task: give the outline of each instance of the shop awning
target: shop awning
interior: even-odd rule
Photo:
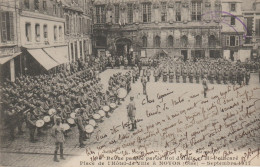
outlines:
[[[57,62],[60,64],[68,63],[69,62],[68,57],[68,48],[67,46],[63,46],[61,47],[56,47],[44,48],[43,50]]]
[[[4,64],[17,56],[21,54],[21,52],[17,52],[19,53],[14,53],[13,55],[1,56],[0,59],[0,64]]]
[[[162,52],[166,54],[167,56],[168,54],[168,52],[166,50],[162,50]]]
[[[57,62],[50,57],[41,49],[28,49],[28,52],[43,66],[46,70],[50,70],[50,69],[59,65]]]

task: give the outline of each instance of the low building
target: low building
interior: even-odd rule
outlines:
[[[18,36],[19,38],[18,20],[18,15],[19,3],[15,1],[3,0],[1,0],[0,3],[1,3],[0,8],[0,62],[0,81],[4,81],[6,79],[10,79],[8,80],[14,81],[17,74],[19,74],[22,70],[20,67],[20,63],[21,63],[19,54],[20,55],[21,54],[19,46],[19,41]]]
[[[42,0],[44,1],[36,0],[25,0],[20,2],[19,22],[20,36],[20,40],[22,51],[22,64],[24,68],[26,74],[35,74],[44,73],[51,70],[55,70],[55,67],[65,64],[69,62],[68,55],[68,47],[65,42],[64,33],[64,28],[65,20],[63,17],[63,10],[61,2]]]

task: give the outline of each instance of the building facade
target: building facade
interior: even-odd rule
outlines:
[[[222,17],[221,21],[222,31],[221,30],[222,36],[222,42],[224,57],[229,60],[234,61],[238,60],[245,61],[245,59],[249,57],[249,52],[251,51],[245,48],[244,49],[244,44],[246,32],[246,26],[244,23],[243,15],[242,10],[242,2],[244,1],[238,0],[222,0]]]
[[[1,0],[0,1],[0,34],[0,81],[2,81],[6,78],[7,78],[12,81],[16,80],[15,79],[15,75],[20,72],[20,57],[19,55],[21,54],[19,46],[19,29],[17,28],[18,22],[18,15],[19,3],[15,1]]]
[[[60,1],[40,0],[21,0],[20,3],[19,20],[20,38],[20,42],[23,54],[22,55],[22,64],[24,68],[23,74],[37,74],[47,72],[45,71],[55,70],[55,67],[66,64],[68,61],[68,47],[65,42],[64,33],[64,28],[65,20],[63,17],[63,10],[62,5]]]
[[[73,62],[78,59],[86,60],[86,56],[92,54],[92,35],[91,37],[92,31],[92,10],[91,12],[92,1],[90,0],[79,0],[75,1],[67,0],[62,0],[63,8],[64,12],[65,26],[65,38],[66,42],[69,47],[69,59],[72,63]]]
[[[105,54],[106,49],[117,56],[129,54],[130,51],[143,57],[152,57],[165,53],[171,56],[182,56],[184,60],[193,58],[194,57],[218,57],[222,56],[222,47],[220,43],[221,39],[221,26],[220,21],[221,13],[216,13],[212,14],[212,11],[221,11],[221,2],[218,0],[173,0],[164,0],[160,1],[144,0],[140,1],[128,0],[119,1],[115,0],[95,0],[94,3],[93,17],[94,23],[94,46],[96,54]]]
[[[251,51],[250,55],[252,59],[257,59],[255,58],[260,57],[260,0],[254,0],[250,2],[252,3],[246,2],[250,4],[247,5],[247,7],[244,7],[242,13],[243,11],[244,20],[246,21],[244,21],[247,27],[245,43],[244,42],[244,46],[251,50]]]

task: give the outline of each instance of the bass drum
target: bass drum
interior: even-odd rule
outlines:
[[[111,103],[110,106],[113,110],[114,109],[116,108],[116,104],[115,103]]]
[[[94,114],[93,117],[96,121],[100,120],[101,117],[100,114]]]
[[[105,112],[109,112],[110,108],[109,106],[104,106],[103,109]]]
[[[89,124],[93,126],[94,128],[96,125],[96,121],[92,119],[90,121],[89,119]]]
[[[101,117],[104,117],[105,116],[105,112],[103,110],[99,110],[98,113]]]
[[[54,115],[56,112],[56,110],[52,108],[52,110],[51,108],[48,112],[49,115]]]
[[[117,94],[118,98],[123,99],[127,96],[127,90],[124,88],[120,88],[117,90]]]
[[[73,111],[70,115],[71,118],[75,119],[76,115],[75,111],[74,113]]]
[[[72,118],[68,118],[67,121],[70,125],[74,125],[75,124],[75,120]]]
[[[49,123],[51,120],[50,116],[44,116],[43,119],[45,123]]]
[[[36,127],[40,128],[44,126],[44,121],[42,120],[37,120],[36,123]]]
[[[69,124],[65,123],[64,122],[61,126],[64,130],[65,131],[69,130],[70,128]]]
[[[86,125],[85,128],[86,133],[90,134],[93,133],[94,129],[94,127],[90,124],[88,125]]]

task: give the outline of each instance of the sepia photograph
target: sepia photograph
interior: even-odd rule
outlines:
[[[0,167],[127,167],[206,166],[260,166],[260,0],[0,0]]]

